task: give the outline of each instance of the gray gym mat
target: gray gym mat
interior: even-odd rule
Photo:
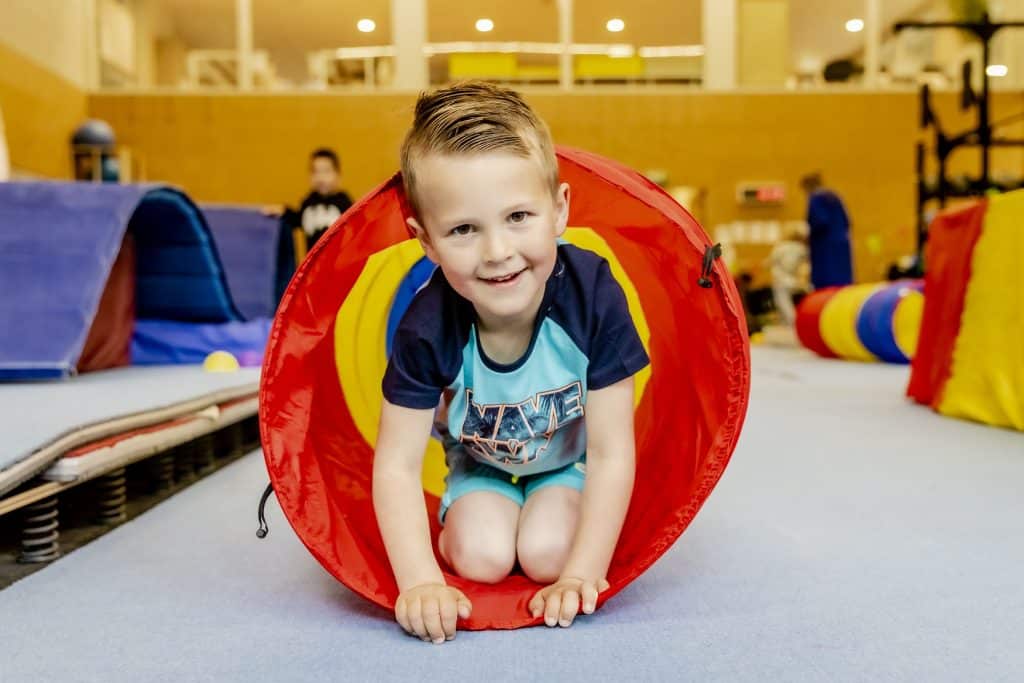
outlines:
[[[31,452],[65,433],[80,427],[120,416],[149,411],[224,390],[259,383],[259,368],[244,368],[232,373],[207,373],[199,366],[152,366],[148,367],[128,367],[83,374],[66,380],[16,383],[0,383],[0,434],[4,435],[0,448],[0,472],[27,457]]]
[[[347,591],[320,569],[283,520],[275,504],[269,507],[271,533],[263,542],[255,539],[255,506],[266,477],[260,455],[251,454],[131,522],[0,593],[2,677],[5,683],[40,681],[515,681],[556,680],[605,681],[1016,681],[1024,671],[1024,494],[1024,435],[942,417],[902,399],[906,368],[825,361],[800,353],[757,348],[754,354],[753,392],[747,424],[730,468],[693,525],[662,560],[596,614],[565,630],[538,628],[508,632],[460,633],[456,641],[436,647],[402,635],[390,616]]]

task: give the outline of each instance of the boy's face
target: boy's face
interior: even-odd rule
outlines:
[[[326,195],[335,192],[338,186],[340,174],[333,164],[332,160],[324,157],[316,157],[311,160],[310,169],[310,184],[313,190],[321,194]]]
[[[563,183],[553,195],[537,161],[507,153],[496,152],[470,155],[432,155],[416,160],[417,194],[420,221],[409,219],[429,258],[438,263],[454,290],[472,303],[485,330],[532,323],[542,300],[547,280],[553,269],[557,254],[557,238],[564,233],[568,217],[569,187]]]

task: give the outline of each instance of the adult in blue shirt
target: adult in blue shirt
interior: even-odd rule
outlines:
[[[849,234],[850,221],[842,201],[836,193],[824,188],[821,174],[816,172],[806,175],[800,182],[808,197],[807,221],[809,225],[809,251],[811,267],[811,280],[815,289],[852,284],[853,280],[851,253]]]

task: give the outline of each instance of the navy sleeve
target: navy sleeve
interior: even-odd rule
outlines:
[[[631,376],[648,365],[649,359],[630,314],[624,292],[612,274],[607,261],[602,261],[598,269],[593,291],[594,314],[592,320],[587,384],[589,389],[601,389]]]
[[[438,405],[443,387],[437,380],[438,374],[435,359],[427,341],[413,332],[400,327],[396,332],[391,355],[382,383],[383,395],[390,403],[408,408],[425,409],[433,408]]]
[[[458,333],[452,315],[445,311],[443,286],[436,275],[414,298],[396,330],[391,353],[382,383],[383,396],[391,403],[408,408],[427,409],[437,407],[442,392],[453,380],[458,371],[459,357]]]

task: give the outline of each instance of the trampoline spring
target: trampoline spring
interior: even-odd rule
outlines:
[[[27,507],[24,513],[21,546],[21,552],[18,558],[18,563],[27,564],[49,562],[59,557],[59,512],[57,496],[50,496]]]
[[[214,450],[211,446],[211,441],[201,438],[193,445],[193,454],[195,466],[198,472],[205,473],[212,471],[216,465],[216,455]]]
[[[218,443],[218,436],[219,432],[213,432],[201,436],[192,443],[195,452],[200,460],[207,458],[215,462],[217,458],[222,455]]]
[[[232,456],[242,455],[246,450],[244,429],[240,423],[235,423],[227,428],[231,453]]]
[[[177,451],[174,461],[174,469],[175,479],[180,482],[189,480],[195,477],[195,463],[197,450],[195,442],[188,442],[180,446]]]
[[[99,496],[99,522],[106,524],[120,523],[126,519],[127,483],[125,469],[119,468],[105,475],[98,480]]]
[[[157,490],[165,490],[173,487],[175,478],[175,458],[173,452],[167,452],[158,457],[156,464],[156,468]]]
[[[246,437],[246,451],[254,451],[260,447],[259,418],[253,417],[245,421]]]
[[[258,419],[255,417],[247,418],[243,423],[243,428],[245,433],[246,451],[254,450],[260,447],[260,436]]]

